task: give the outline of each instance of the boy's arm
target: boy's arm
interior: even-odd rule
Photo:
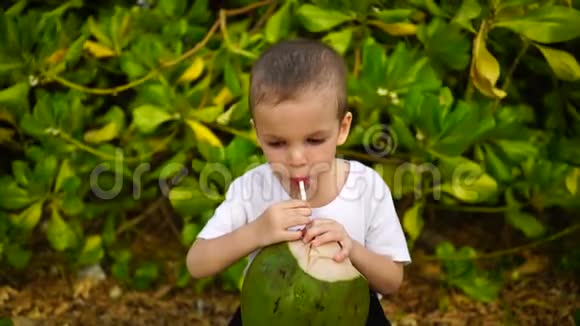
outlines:
[[[352,248],[350,252],[350,259],[352,263],[367,279],[371,288],[380,293],[386,295],[396,292],[401,286],[403,279],[403,264],[401,263],[395,262],[387,256],[375,253],[366,248],[357,241],[353,239],[352,242]]]
[[[259,247],[258,238],[255,231],[255,223],[250,223],[222,236],[212,239],[197,239],[188,252],[186,261],[187,267],[193,278],[201,278],[214,275],[220,272],[241,258],[247,255]]]
[[[191,275],[196,278],[211,276],[220,272],[241,258],[255,250],[273,243],[298,239],[303,235],[300,230],[292,231],[287,229],[292,227],[310,222],[311,211],[306,202],[295,200],[287,200],[270,205],[256,220],[246,224],[239,223],[240,227],[236,227],[220,236],[210,239],[198,240],[191,246],[186,259],[187,267]]]

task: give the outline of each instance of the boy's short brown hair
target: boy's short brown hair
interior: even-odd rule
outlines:
[[[270,47],[257,60],[251,70],[249,104],[252,115],[255,108],[262,103],[276,104],[294,97],[300,92],[311,90],[333,88],[336,92],[338,111],[338,118],[342,119],[347,111],[347,69],[343,58],[331,47],[319,41],[306,39],[296,39],[282,41]]]

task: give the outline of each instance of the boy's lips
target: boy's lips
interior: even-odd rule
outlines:
[[[300,177],[291,177],[290,179],[294,184],[299,185],[300,181],[303,181],[305,186],[308,186],[309,182],[309,177],[307,176],[304,176]]]

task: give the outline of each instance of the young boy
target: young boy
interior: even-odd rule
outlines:
[[[379,302],[380,296],[397,291],[403,279],[403,266],[411,261],[406,242],[388,187],[374,170],[356,161],[336,158],[336,147],[344,143],[349,133],[352,115],[347,109],[347,70],[344,61],[333,49],[318,41],[304,40],[282,41],[265,51],[252,68],[250,86],[250,107],[253,125],[259,143],[268,162],[252,169],[233,181],[227,191],[225,201],[217,207],[214,215],[202,229],[187,255],[187,265],[192,277],[199,278],[215,275],[245,256],[249,256],[249,265],[261,247],[279,242],[300,239],[315,246],[332,241],[338,241],[342,248],[334,258],[337,262],[347,259],[368,279],[371,289],[371,302],[367,325],[389,325]],[[307,201],[300,200],[300,190],[295,180],[307,179]],[[231,325],[241,325],[240,308],[231,320]]]

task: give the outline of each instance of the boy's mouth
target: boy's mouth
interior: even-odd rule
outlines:
[[[302,181],[303,181],[306,188],[309,184],[309,177],[307,176],[303,176],[305,177],[291,177],[290,179],[293,185],[298,186],[301,180]]]

